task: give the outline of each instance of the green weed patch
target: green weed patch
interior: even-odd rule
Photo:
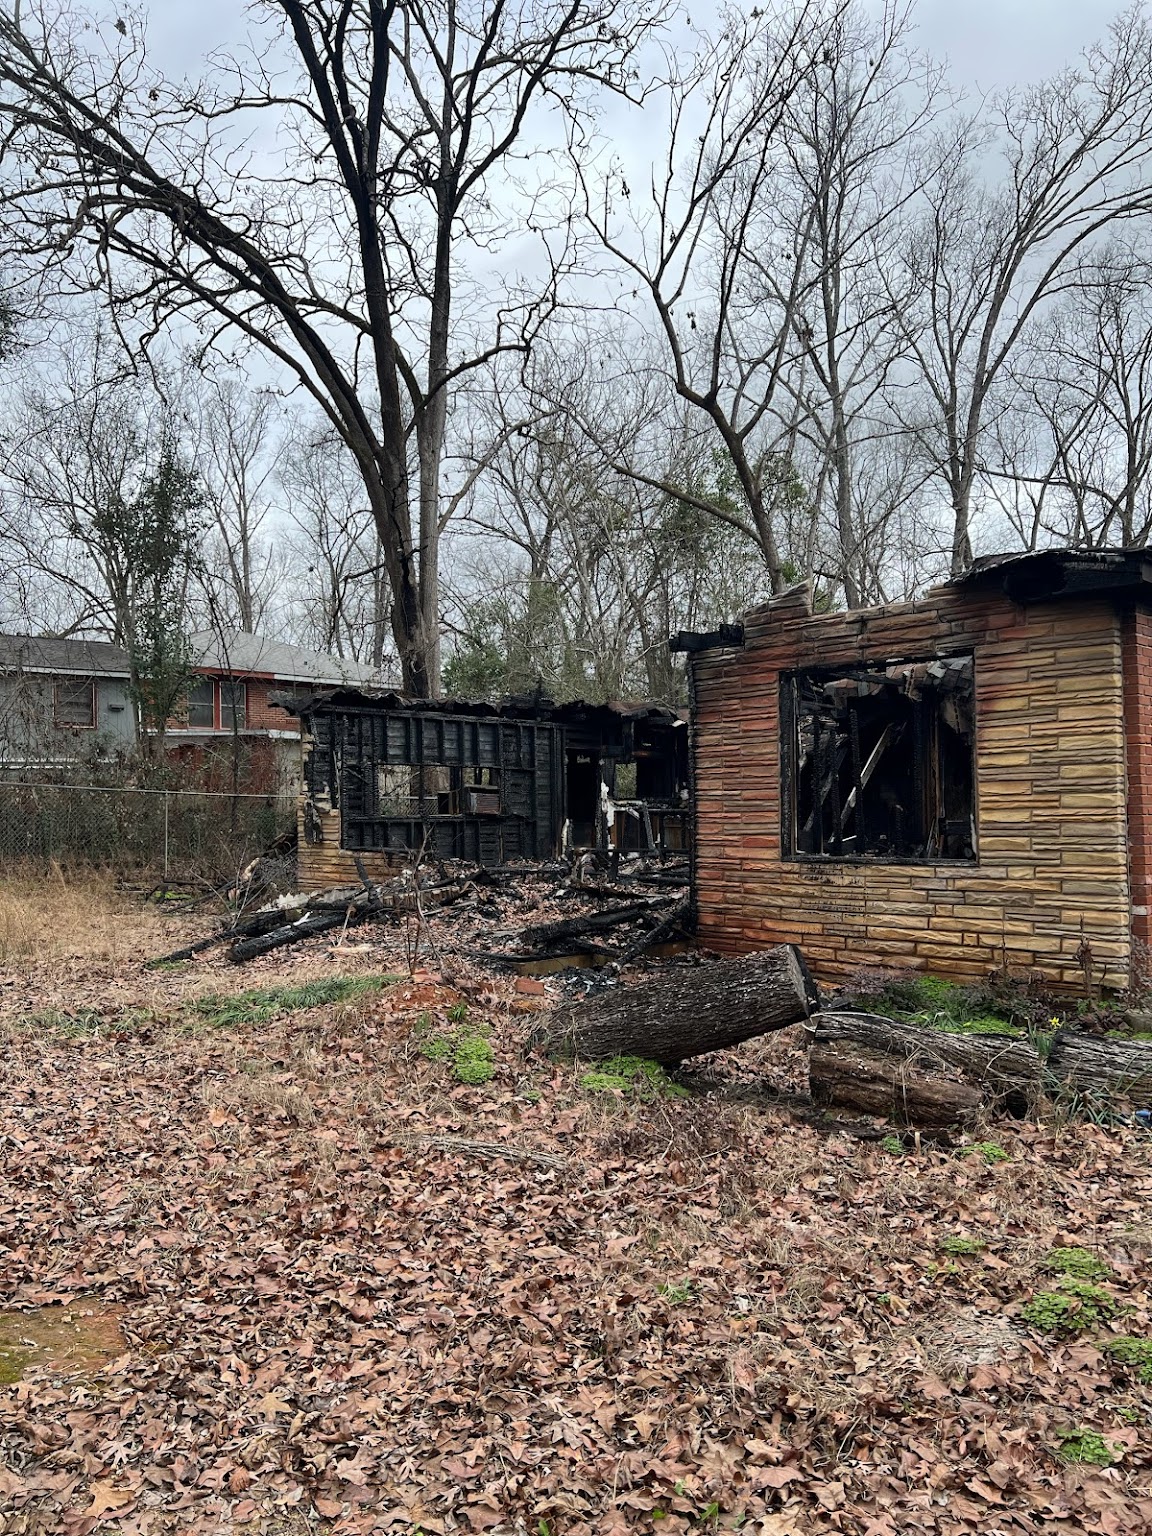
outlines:
[[[1056,1289],[1038,1292],[1022,1309],[1021,1317],[1039,1332],[1071,1334],[1087,1330],[1110,1320],[1119,1310],[1119,1305],[1112,1294],[1089,1282],[1066,1277],[1058,1281]]]
[[[1152,1384],[1152,1339],[1125,1336],[1112,1339],[1104,1344],[1104,1351],[1118,1364],[1130,1369],[1142,1383]]]
[[[490,1081],[495,1073],[495,1054],[489,1039],[490,1027],[485,1021],[470,1021],[466,1004],[456,1004],[447,1015],[453,1028],[437,1031],[432,1014],[424,1013],[419,1016],[415,1028],[419,1053],[431,1062],[451,1062],[454,1075],[459,1082],[474,1086],[480,1086]]]
[[[367,977],[323,978],[293,987],[286,986],[251,989],[235,995],[208,994],[192,1001],[192,1011],[200,1021],[213,1028],[234,1028],[263,1023],[288,1013],[344,1003],[380,992],[401,978],[392,976]]]
[[[1050,1271],[1080,1280],[1092,1281],[1110,1277],[1111,1271],[1109,1267],[1084,1247],[1056,1247],[1049,1251],[1043,1266]]]
[[[1108,1467],[1114,1464],[1115,1458],[1112,1448],[1097,1431],[1075,1430],[1063,1433],[1058,1453],[1062,1461],[1071,1464],[1083,1464],[1101,1467]]]

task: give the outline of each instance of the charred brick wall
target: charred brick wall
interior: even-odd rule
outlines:
[[[1139,691],[1125,678],[1123,622],[1112,601],[1097,598],[1019,606],[1000,593],[948,587],[915,603],[833,615],[811,615],[804,595],[789,595],[747,615],[743,650],[708,652],[694,658],[696,802],[696,899],[700,941],[722,952],[742,952],[789,940],[799,945],[818,977],[842,981],[863,967],[916,967],[959,980],[977,978],[1003,963],[1069,989],[1082,983],[1081,946],[1086,941],[1107,986],[1127,984],[1132,946],[1127,792],[1130,760],[1137,799],[1132,875],[1141,907],[1149,904],[1148,818],[1152,816],[1152,717],[1145,702],[1124,707]],[[881,862],[786,857],[781,844],[780,675],[791,670],[953,654],[970,648],[974,657],[977,861]],[[1146,617],[1135,624],[1128,672],[1152,656],[1152,631]]]

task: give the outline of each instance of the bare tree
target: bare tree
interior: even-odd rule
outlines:
[[[338,657],[365,662],[380,670],[395,661],[389,643],[387,580],[380,556],[377,527],[364,501],[362,480],[322,419],[300,424],[292,440],[285,444],[276,477],[286,508],[285,544],[292,591],[285,606],[285,624],[298,642]]]
[[[188,368],[176,387],[180,414],[189,426],[189,451],[194,455],[212,525],[209,578],[214,611],[226,627],[256,633],[275,626],[284,601],[278,591],[289,577],[283,559],[278,557],[276,539],[278,475],[288,430],[283,402],[269,389],[249,390],[235,379],[204,376]]]
[[[509,226],[509,194],[524,171],[531,122],[556,136],[553,113],[579,139],[595,91],[629,94],[638,88],[636,55],[661,13],[647,0],[537,0],[490,4],[474,0],[263,0],[253,9],[270,29],[245,59],[219,60],[213,83],[191,92],[152,73],[138,29],[117,19],[86,33],[67,13],[0,11],[0,110],[12,174],[4,202],[10,246],[58,266],[84,256],[116,308],[149,313],[156,328],[178,315],[196,319],[209,346],[225,336],[258,347],[319,405],[360,474],[389,584],[391,623],[406,688],[426,694],[438,686],[440,468],[453,389],[483,358],[527,344],[540,315],[555,302],[564,244],[547,240],[547,225],[564,232],[563,214],[549,214],[546,175],[520,186]],[[521,236],[527,225],[539,232],[534,258],[545,270],[535,284],[497,286],[491,258],[510,226]],[[268,123],[258,154],[250,146],[261,122]],[[484,265],[486,293],[467,274]],[[272,142],[289,146],[276,164]],[[89,38],[107,39],[94,54]]]
[[[929,462],[948,493],[952,524],[951,569],[959,575],[972,559],[973,496],[989,454],[989,414],[1018,349],[1049,303],[1089,282],[1094,247],[1117,228],[1152,213],[1152,32],[1141,8],[1130,9],[1113,24],[1107,41],[1089,51],[1081,67],[995,102],[995,124],[968,123],[952,134],[949,166],[942,165],[925,194],[926,208],[906,259],[902,291],[921,295],[921,302],[901,304],[905,341],[925,391],[923,415],[909,409],[904,420],[918,430]]]
[[[721,448],[682,405],[670,400],[652,370],[630,371],[602,351],[567,335],[552,351],[537,350],[529,371],[496,390],[489,408],[502,414],[485,436],[500,445],[455,527],[458,576],[452,587],[457,646],[448,673],[454,687],[484,693],[530,689],[539,681],[551,692],[603,699],[633,694],[682,703],[683,674],[667,648],[673,630],[712,626],[766,595],[768,574],[755,541],[717,517],[702,517],[695,506],[654,486],[665,479],[736,512],[740,491]],[[627,450],[630,464],[647,472],[620,475],[613,464]]]
[[[585,214],[603,244],[648,302],[665,345],[670,384],[678,396],[709,420],[734,468],[743,504],[735,513],[684,487],[653,481],[653,488],[681,496],[701,512],[729,522],[759,545],[774,590],[786,581],[773,504],[779,458],[788,451],[788,434],[777,431],[773,415],[795,347],[797,313],[806,282],[805,252],[782,252],[776,279],[781,301],[773,313],[748,325],[761,298],[760,263],[750,234],[769,204],[776,165],[776,138],[790,101],[828,30],[828,18],[818,0],[805,0],[790,12],[756,11],[746,20],[728,12],[716,43],[704,46],[686,77],[667,90],[667,153],[653,176],[649,194],[632,192],[625,167],[616,164],[602,181],[584,173]]]
[[[901,432],[884,398],[905,350],[898,317],[908,298],[890,280],[912,207],[937,168],[919,146],[944,102],[940,70],[908,48],[912,9],[908,0],[889,0],[877,17],[856,6],[839,9],[820,37],[821,51],[810,58],[785,108],[780,134],[781,169],[757,227],[769,227],[773,238],[752,243],[766,299],[775,313],[791,314],[797,345],[793,367],[783,376],[796,432],[808,449],[792,449],[797,461],[809,466],[814,502],[827,497],[833,559],[823,568],[853,608],[882,594],[877,580],[896,509],[890,496],[875,497],[901,450],[890,440]],[[774,262],[758,255],[782,249],[805,253],[805,286],[783,291]],[[907,496],[908,486],[901,476],[898,495]]]
[[[1026,446],[1026,453],[1005,451],[999,477],[1032,508],[1030,543],[1033,548],[1043,534],[1077,546],[1144,547],[1152,533],[1152,302],[1149,298],[1150,273],[1145,262],[1116,251],[1107,254],[1086,286],[1050,316],[1030,339],[1013,374],[1012,410],[1007,417]]]

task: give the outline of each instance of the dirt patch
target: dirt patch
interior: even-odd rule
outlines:
[[[125,1352],[126,1344],[120,1326],[121,1308],[78,1302],[67,1306],[51,1306],[28,1311],[0,1311],[0,1385],[13,1384],[31,1370],[48,1370],[71,1376],[88,1376]]]

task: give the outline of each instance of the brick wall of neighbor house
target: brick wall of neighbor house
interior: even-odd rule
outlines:
[[[1076,986],[1083,980],[1077,952],[1086,937],[1107,985],[1126,984],[1131,950],[1121,618],[1112,603],[1098,599],[1017,606],[1001,594],[952,587],[912,604],[829,616],[810,616],[804,597],[789,596],[747,615],[745,650],[707,652],[693,659],[696,706],[697,879],[700,941],[715,949],[735,953],[793,940],[822,979],[846,978],[864,966],[912,966],[957,979],[974,979],[1006,960],[1010,968],[1038,972],[1053,985]],[[977,863],[785,860],[781,849],[780,673],[787,670],[944,655],[971,648],[974,655]],[[1151,643],[1147,623],[1140,621],[1139,645]],[[1147,716],[1141,716],[1141,741],[1148,743]],[[1136,874],[1147,886],[1147,867],[1139,862]],[[1152,770],[1143,746],[1136,761]]]
[[[283,709],[274,707],[269,702],[269,695],[283,693],[290,685],[264,679],[247,679],[247,729],[299,733],[299,719]]]
[[[1123,628],[1124,652],[1124,687],[1128,761],[1128,823],[1130,843],[1130,871],[1135,982],[1146,980],[1150,971],[1152,936],[1152,612],[1139,606],[1125,616]]]

